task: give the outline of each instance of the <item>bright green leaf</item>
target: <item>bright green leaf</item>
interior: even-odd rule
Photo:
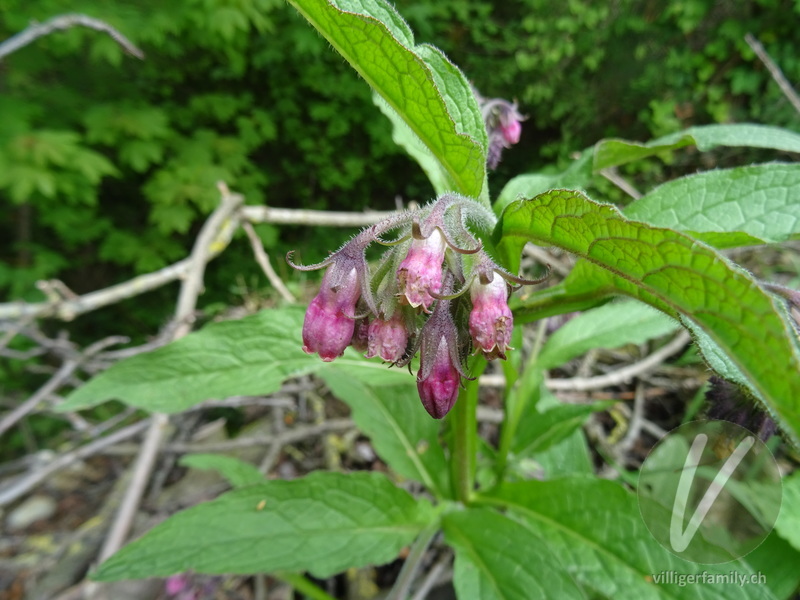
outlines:
[[[773,530],[762,544],[746,556],[747,563],[766,580],[767,585],[775,596],[774,597],[788,600],[796,597],[796,593],[800,586],[800,569],[796,569],[800,561],[800,553]],[[784,497],[784,507],[787,501]]]
[[[448,189],[475,198],[481,196],[485,174],[485,131],[476,127],[475,116],[479,111],[475,98],[467,93],[468,83],[461,73],[437,52],[425,46],[417,51],[410,29],[390,5],[380,0],[342,0],[330,3],[324,0],[290,0],[291,4],[319,31],[396,113],[439,163],[447,179]],[[461,107],[456,115],[452,111],[456,106]],[[426,62],[420,54],[426,55],[430,62]]]
[[[571,574],[531,532],[517,522],[494,511],[478,508],[472,508],[447,514],[443,521],[446,542],[455,549],[456,554],[453,581],[458,598],[473,600],[529,600],[533,598],[583,599],[585,596]]]
[[[748,275],[711,249],[680,233],[627,220],[612,206],[595,203],[577,191],[555,190],[528,201],[518,201],[507,208],[496,231],[499,247],[504,255],[520,255],[523,243],[530,241],[560,247],[590,261],[607,272],[608,280],[597,287],[636,297],[673,315],[684,314],[703,329],[747,378],[770,410],[780,416],[785,429],[795,440],[800,438],[800,354],[794,329],[785,318],[783,308]]]
[[[790,543],[796,550],[800,551],[800,471],[795,471],[793,474],[783,479],[783,499],[779,516],[775,525],[775,529],[779,535]]]
[[[621,301],[607,304],[583,313],[571,319],[554,333],[542,347],[537,364],[541,369],[551,369],[583,354],[592,348],[615,348],[628,344],[639,344],[651,339],[665,335],[677,329],[678,325],[673,319],[645,304],[633,301]]]
[[[589,150],[583,152],[580,157],[575,161],[564,171],[559,173],[531,173],[517,176],[508,181],[493,206],[493,210],[499,216],[508,204],[519,199],[530,198],[554,188],[583,189],[591,182],[592,173],[591,169],[593,153]]]
[[[265,482],[264,476],[255,465],[243,461],[232,456],[213,454],[190,454],[182,457],[179,462],[182,466],[204,470],[217,470],[234,488],[238,488]]]
[[[686,232],[717,247],[728,247],[785,241],[800,232],[800,205],[795,196],[800,186],[800,165],[775,163],[722,170],[715,170],[677,179],[662,185],[627,207],[624,212],[627,217],[661,227],[666,227]]]
[[[117,363],[71,393],[59,409],[66,411],[87,408],[108,400],[117,399],[137,408],[168,413],[179,412],[209,398],[224,398],[235,395],[264,395],[277,390],[285,379],[327,368],[333,365],[302,351],[301,334],[303,311],[297,308],[264,311],[240,320],[215,323],[155,351],[135,356]],[[361,380],[371,385],[394,385],[408,380],[408,374],[398,370],[390,370],[380,362],[367,360],[349,352],[334,364],[358,371]]]
[[[600,402],[591,404],[559,404],[541,412],[534,411],[523,419],[517,429],[512,448],[516,454],[527,456],[548,450],[568,437],[585,423],[589,415],[595,412],[607,409],[614,402]]]
[[[380,387],[369,386],[358,379],[363,369],[354,369],[342,365],[319,372],[335,395],[351,407],[353,418],[360,430],[370,437],[378,455],[398,474],[421,482],[439,498],[450,497],[450,491],[447,464],[439,438],[440,423],[430,417],[421,404],[413,377],[408,376],[406,384]]]
[[[570,475],[590,475],[594,473],[595,468],[591,451],[588,445],[585,434],[581,428],[576,428],[571,434],[551,447],[537,453],[533,458],[549,478]]]
[[[690,145],[696,145],[700,151],[706,151],[718,146],[769,148],[782,151],[800,153],[800,135],[782,128],[753,124],[718,124],[693,127],[643,144],[614,139],[604,140],[595,145],[594,167],[595,171],[620,165],[651,156],[663,151],[678,149]]]
[[[743,560],[717,565],[704,565],[686,561],[665,550],[652,536],[641,518],[635,496],[617,483],[592,477],[570,477],[549,481],[531,481],[507,484],[484,499],[488,503],[506,508],[518,522],[521,535],[528,536],[525,545],[517,548],[517,556],[534,547],[547,554],[558,564],[557,570],[567,573],[592,597],[639,600],[656,599],[721,599],[774,598],[768,589],[758,586],[746,589],[736,583],[684,586],[656,583],[653,577],[670,570],[680,574],[716,573],[725,574],[735,571],[743,575],[753,573],[753,569]],[[505,567],[507,572],[525,566],[511,563]],[[539,595],[544,598],[561,597],[556,593]],[[554,577],[549,568],[541,577]]]
[[[393,560],[404,546],[410,543],[423,528],[433,522],[435,516],[428,502],[419,502],[380,473],[351,473],[315,472],[301,479],[290,481],[276,480],[232,491],[213,501],[193,507],[171,517],[103,563],[94,576],[96,580],[107,581],[171,575],[189,570],[207,574],[257,574],[282,570],[311,572],[316,577],[324,578],[351,567],[382,564]]]

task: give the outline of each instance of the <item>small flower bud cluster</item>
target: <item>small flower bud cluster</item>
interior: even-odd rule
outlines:
[[[401,213],[362,231],[324,261],[315,265],[302,266],[292,263],[290,253],[286,261],[299,270],[326,269],[319,292],[309,305],[303,328],[303,351],[317,353],[325,361],[331,361],[342,355],[349,345],[369,358],[378,356],[393,365],[408,365],[416,353],[420,351],[420,366],[417,376],[418,393],[426,410],[436,419],[446,415],[457,400],[462,378],[467,377],[463,361],[472,348],[489,359],[504,358],[510,347],[513,319],[508,303],[509,283],[526,284],[537,283],[518,278],[495,264],[466,226],[468,222],[490,229],[494,216],[474,201],[454,194],[446,194],[423,209]],[[390,247],[372,273],[366,260],[366,249],[373,241]],[[396,240],[386,241],[381,236],[393,231],[400,232]]]
[[[492,170],[497,168],[501,160],[502,151],[519,142],[522,128],[521,123],[525,118],[519,111],[516,102],[510,102],[501,98],[486,99],[473,87],[473,93],[478,101],[487,131],[489,145],[487,151],[487,167]]]

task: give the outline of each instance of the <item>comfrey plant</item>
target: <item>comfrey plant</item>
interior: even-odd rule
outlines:
[[[493,261],[466,226],[470,219],[487,229],[494,225],[494,215],[472,200],[451,193],[444,195],[424,209],[402,213],[365,229],[323,262],[309,266],[300,266],[287,259],[294,268],[305,271],[326,268],[319,294],[310,303],[302,328],[303,350],[329,362],[342,355],[349,345],[366,352],[365,357],[378,356],[395,366],[407,365],[419,349],[421,360],[416,384],[423,405],[431,416],[440,420],[451,410],[458,396],[461,378],[466,377],[463,360],[472,347],[488,359],[505,358],[511,340],[513,317],[508,305],[509,284],[535,284],[544,279],[526,280],[507,272]],[[365,254],[366,248],[373,242],[391,246],[382,259],[382,265],[371,275]],[[392,230],[400,230],[400,236],[392,242],[382,241],[381,236]]]
[[[122,361],[71,394],[63,409],[83,408],[114,398],[141,409],[175,413],[213,397],[266,395],[279,390],[285,378],[314,373],[330,393],[349,406],[354,424],[369,440],[387,469],[346,473],[321,470],[291,481],[267,480],[254,467],[226,456],[198,455],[183,458],[188,467],[218,469],[236,489],[173,516],[102,564],[91,576],[103,580],[173,575],[190,570],[200,574],[273,574],[314,599],[332,598],[304,575],[323,579],[352,568],[405,559],[388,599],[424,595],[434,575],[421,573],[435,551],[453,564],[452,583],[460,600],[625,598],[788,598],[800,582],[799,571],[781,566],[800,563],[796,502],[761,546],[744,556],[727,545],[746,512],[763,524],[762,481],[741,480],[733,495],[741,503],[716,519],[706,519],[685,553],[672,548],[646,525],[641,514],[663,515],[662,530],[671,530],[669,506],[641,505],[634,492],[639,459],[629,452],[646,417],[646,380],[640,382],[629,423],[617,401],[631,371],[613,372],[575,382],[575,389],[601,381],[612,400],[563,404],[551,392],[572,385],[549,372],[595,348],[652,345],[662,358],[683,351],[692,340],[700,360],[737,390],[736,399],[754,403],[772,419],[735,417],[784,452],[785,472],[797,467],[791,448],[800,437],[800,343],[783,297],[722,254],[722,249],[787,241],[800,236],[800,164],[775,162],[702,172],[647,190],[643,197],[616,205],[589,199],[585,189],[609,189],[603,173],[644,158],[694,145],[704,152],[718,146],[755,146],[776,151],[784,161],[800,152],[800,135],[764,125],[736,124],[697,127],[644,144],[602,139],[565,169],[520,175],[492,196],[487,174],[523,132],[517,104],[476,94],[463,74],[438,49],[419,43],[395,9],[381,0],[289,0],[373,88],[376,106],[392,121],[393,137],[429,176],[436,201],[368,227],[319,264],[297,269],[325,269],[320,290],[305,312],[294,307],[270,309],[242,320],[213,324],[166,347]],[[518,277],[523,247],[528,243],[557,248],[576,259],[561,280],[545,288],[509,295],[514,286],[532,283]],[[478,437],[479,382],[488,361],[495,360],[503,383],[488,420],[500,423],[492,435]],[[610,409],[624,431],[602,440],[592,453],[582,426],[594,412]],[[756,593],[722,577],[731,573],[763,574],[769,584]],[[715,576],[714,586],[682,586],[655,573]],[[694,544],[732,562],[717,565],[692,563]],[[411,366],[420,354],[415,377],[363,357],[379,357],[391,366]],[[544,318],[580,312],[553,333]],[[366,251],[373,244],[387,248],[381,258],[368,263]],[[785,487],[800,495],[797,474],[784,478]],[[636,364],[637,374],[653,366],[651,359]]]

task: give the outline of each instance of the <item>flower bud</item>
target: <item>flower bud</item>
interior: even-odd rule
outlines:
[[[357,319],[354,325],[354,331],[350,344],[357,352],[366,352],[368,348],[368,337],[369,323],[368,319],[366,317]]]
[[[458,397],[461,373],[459,368],[453,361],[446,337],[441,337],[431,365],[423,364],[430,359],[426,352],[421,353],[421,363],[417,383],[418,392],[424,407],[431,416],[437,419],[443,418],[453,407]]]
[[[509,347],[513,326],[513,317],[507,302],[507,285],[503,278],[493,272],[493,279],[488,283],[482,283],[479,277],[471,285],[470,292],[473,306],[469,319],[469,328],[474,346],[482,352],[489,360],[499,357],[505,359],[505,352]]]
[[[369,325],[367,341],[367,351],[365,355],[368,359],[379,355],[383,360],[394,363],[400,360],[404,355],[408,341],[408,331],[401,313],[397,311],[389,320],[375,319]]]
[[[422,306],[427,313],[434,299],[429,292],[439,293],[441,289],[442,275],[442,265],[445,253],[445,240],[439,229],[434,229],[428,238],[420,239],[413,239],[408,253],[398,268],[397,275],[400,293],[407,303],[413,307]]]
[[[509,145],[512,145],[518,143],[521,135],[521,122],[513,118],[509,120],[506,124],[501,116],[499,127],[503,138]]]
[[[311,302],[306,313],[302,332],[303,340],[303,350],[308,353],[318,353],[324,362],[329,362],[342,355],[346,347],[351,343],[355,326],[355,307],[361,292],[357,271],[354,267],[348,272],[342,273],[338,265],[334,264],[326,270],[319,293]]]

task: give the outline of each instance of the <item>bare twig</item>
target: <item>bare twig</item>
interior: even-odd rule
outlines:
[[[202,290],[205,267],[210,258],[228,245],[236,226],[232,218],[244,199],[240,196],[230,193],[225,185],[220,182],[219,187],[222,197],[221,204],[206,221],[196,240],[190,257],[191,267],[187,273],[180,291],[174,321],[178,323],[173,338],[178,339],[189,333],[198,297]],[[154,414],[135,464],[131,481],[99,555],[100,562],[107,559],[121,547],[127,536],[138,508],[161,445],[168,422],[168,415]]]
[[[330,419],[321,423],[304,426],[299,425],[285,431],[276,436],[243,437],[219,442],[197,443],[176,443],[164,445],[163,452],[190,453],[225,452],[232,450],[268,444],[282,446],[295,443],[330,432],[349,429],[355,427],[353,421],[347,417],[337,419]]]
[[[761,43],[751,34],[747,33],[744,38],[746,42],[766,67],[782,92],[790,102],[797,112],[800,112],[800,98],[777,64],[772,59],[768,54]]]
[[[616,168],[611,168],[601,169],[600,174],[635,200],[637,200],[642,197],[642,193],[637,190],[636,188],[620,175]]]
[[[629,451],[640,435],[643,423],[645,419],[644,415],[645,401],[644,385],[642,381],[637,381],[633,407],[628,423],[627,430],[624,437],[620,442],[617,449],[620,455],[624,454]]]
[[[247,221],[243,221],[241,225],[249,239],[256,259],[259,264],[272,285],[279,293],[284,300],[291,303],[295,303],[296,299],[278,276],[271,264],[268,256],[259,237],[255,231],[251,223]]]
[[[160,287],[184,276],[189,270],[191,266],[191,259],[187,258],[155,272],[139,276],[129,281],[88,293],[75,299],[62,299],[36,303],[14,302],[0,304],[0,319],[14,319],[30,317],[36,318],[53,317],[65,321],[69,321],[80,315]]]
[[[71,299],[59,297],[36,303],[16,302],[0,303],[0,320],[27,318],[31,319],[51,317],[66,321],[69,321],[80,315],[144,293],[185,277],[192,266],[192,258],[189,257],[162,269],[137,277],[131,280]],[[298,209],[287,209],[258,206],[243,206],[239,212],[243,219],[255,223],[300,224],[345,227],[354,227],[373,224],[396,212],[371,212],[361,213],[314,211]],[[214,244],[209,250],[209,257],[214,257],[224,250],[229,238],[222,237],[219,244]],[[233,234],[235,220],[231,220],[225,229]]]
[[[0,423],[0,436],[21,419],[36,408],[39,403],[61,387],[82,363],[108,346],[127,342],[128,338],[120,336],[113,336],[96,342],[88,347],[83,354],[73,359],[67,359],[53,376],[29,398],[3,417]]]
[[[149,424],[149,420],[143,420],[110,434],[105,437],[99,438],[72,451],[60,454],[52,461],[40,468],[27,473],[8,486],[0,489],[0,506],[6,505],[18,499],[37,485],[44,481],[54,473],[78,461],[98,453],[107,448],[141,433]]]
[[[413,600],[425,600],[434,587],[442,583],[443,576],[451,563],[453,558],[451,550],[446,550],[426,575],[412,599]],[[452,574],[446,580],[451,578]]]
[[[578,377],[561,379],[546,379],[545,384],[550,390],[584,391],[598,389],[618,385],[629,382],[635,377],[656,367],[665,359],[679,351],[692,339],[687,331],[681,331],[674,339],[642,360],[609,373],[599,376],[583,378]],[[480,384],[490,387],[503,387],[506,381],[502,374],[480,376]]]
[[[130,54],[140,59],[144,59],[144,53],[122,34],[110,25],[97,19],[82,14],[69,14],[55,17],[43,23],[34,24],[0,44],[0,60],[34,41],[55,31],[68,29],[78,25],[105,32]]]
[[[264,206],[244,206],[241,211],[245,219],[254,223],[266,223],[304,225],[309,226],[313,225],[343,227],[355,227],[371,225],[396,214],[396,211],[379,211],[359,213],[353,212],[342,212],[276,208]]]
[[[545,249],[528,242],[523,249],[524,255],[532,258],[539,263],[546,265],[550,265],[553,270],[563,276],[568,275],[572,268],[572,266],[554,256]]]

